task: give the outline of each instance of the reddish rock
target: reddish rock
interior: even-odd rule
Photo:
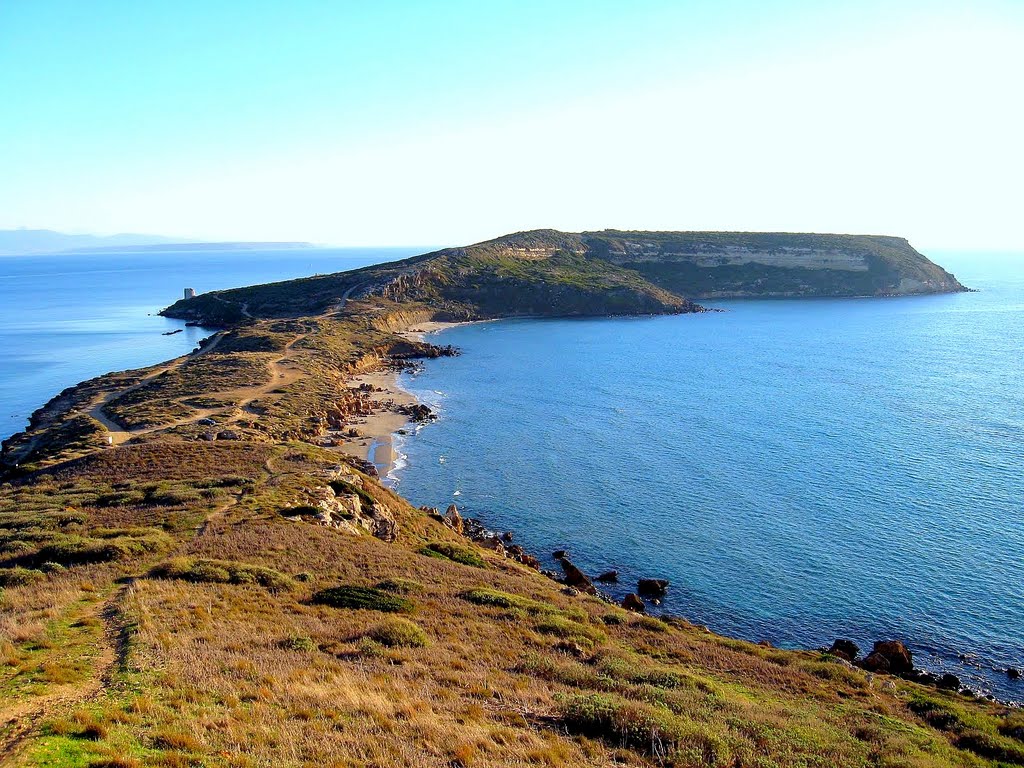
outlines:
[[[863,668],[873,672],[886,673],[897,675],[909,675],[913,670],[912,654],[901,641],[879,641],[874,644],[872,652],[860,663]]]
[[[631,593],[626,595],[622,602],[622,606],[624,609],[638,613],[645,613],[646,607],[644,602],[636,593]]]
[[[595,594],[596,590],[590,579],[567,558],[559,559],[559,562],[565,575],[564,580],[566,584],[579,590],[591,594]]]

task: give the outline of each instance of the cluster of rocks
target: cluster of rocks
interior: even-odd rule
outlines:
[[[510,531],[499,535],[487,529],[479,520],[472,518],[463,518],[456,505],[452,503],[442,515],[437,507],[421,507],[420,509],[442,523],[454,532],[465,537],[483,547],[503,556],[534,569],[540,570],[541,565],[539,560],[525,551],[520,545],[513,543],[513,535]]]
[[[393,345],[389,352],[391,358],[399,364],[412,360],[421,359],[432,359],[459,356],[461,353],[459,349],[451,345],[436,345],[425,342],[410,340],[404,340]]]
[[[833,656],[873,673],[888,674],[950,690],[961,690],[961,680],[956,675],[949,673],[939,675],[913,667],[913,654],[902,641],[896,640],[876,641],[870,653],[859,659],[860,649],[853,641],[846,639],[837,639],[830,648],[823,650]]]
[[[600,592],[593,583],[619,583],[619,573],[614,570],[608,570],[591,579],[571,561],[566,550],[556,550],[551,556],[560,564],[563,574],[560,580],[556,574],[547,574],[576,591],[594,595],[611,600]],[[663,579],[643,578],[638,580],[636,592],[627,594],[620,603],[624,609],[643,614],[646,610],[646,604],[641,594],[656,605],[667,591],[670,581]]]
[[[411,422],[418,423],[423,423],[438,419],[437,415],[427,406],[423,404],[417,403],[408,405],[395,406],[393,410],[408,417]]]
[[[360,494],[355,489],[362,490],[363,484],[362,478],[344,467],[340,467],[330,476],[331,482],[324,486],[308,490],[311,502],[284,511],[287,518],[295,520],[312,518],[316,523],[355,534],[369,533],[375,537],[389,543],[395,541],[398,535],[399,526],[392,511],[384,504],[364,493]]]

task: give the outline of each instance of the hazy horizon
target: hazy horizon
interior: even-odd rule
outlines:
[[[810,4],[801,0],[704,2],[544,3],[397,2],[373,7],[299,0],[286,8],[267,3],[209,5],[193,0],[168,6],[111,2],[87,9],[66,0],[42,0],[0,8],[0,68],[18,75],[0,82],[0,97],[14,107],[0,128],[6,183],[0,186],[0,228],[28,227],[78,233],[146,232],[201,241],[307,241],[344,247],[474,243],[510,232],[537,228],[829,232],[904,236],[919,249],[1013,250],[1024,247],[1015,209],[1024,160],[1016,134],[1024,109],[1014,96],[1024,63],[1024,6],[1009,1]]]

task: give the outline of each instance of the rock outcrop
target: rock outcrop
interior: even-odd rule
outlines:
[[[872,651],[860,662],[860,666],[869,671],[904,676],[910,675],[913,671],[912,655],[903,642],[896,640],[889,641],[879,641],[874,644]]]
[[[628,593],[622,601],[622,607],[627,610],[638,613],[644,613],[646,610],[646,606],[643,600],[635,593]]]

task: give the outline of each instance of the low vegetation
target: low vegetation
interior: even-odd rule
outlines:
[[[424,630],[414,622],[400,618],[393,618],[377,624],[368,631],[367,636],[387,647],[425,647],[428,643],[428,638]]]
[[[421,548],[420,553],[429,557],[442,559],[477,568],[486,568],[487,564],[479,552],[470,547],[453,544],[446,542],[433,542]]]
[[[150,575],[160,578],[180,579],[195,582],[242,584],[255,584],[272,591],[281,591],[295,588],[295,582],[289,577],[271,568],[224,560],[180,557],[170,560],[153,568]]]
[[[154,377],[162,367],[102,377],[61,395],[30,432],[9,442],[0,490],[0,751],[13,765],[250,768],[305,766],[450,768],[648,766],[719,768],[993,768],[1024,764],[1024,719],[1017,710],[863,672],[817,653],[776,650],[717,636],[682,620],[635,616],[468,542],[361,471],[365,466],[322,444],[326,419],[337,420],[349,373],[376,364],[400,343],[390,331],[411,317],[465,317],[507,310],[512,293],[524,299],[516,311],[584,312],[677,311],[688,306],[630,268],[587,261],[594,247],[577,235],[533,233],[356,272],[209,295],[176,306],[175,314],[219,318],[234,325],[213,350]],[[398,537],[387,541],[320,518],[319,495],[327,485],[368,509],[393,516]],[[88,414],[109,397],[110,417],[136,429],[123,444],[107,447],[105,429]],[[423,279],[385,282],[424,269]]]
[[[337,608],[350,609],[361,609],[393,613],[413,613],[416,605],[410,600],[375,588],[355,586],[338,586],[316,592],[311,599],[313,603]]]

